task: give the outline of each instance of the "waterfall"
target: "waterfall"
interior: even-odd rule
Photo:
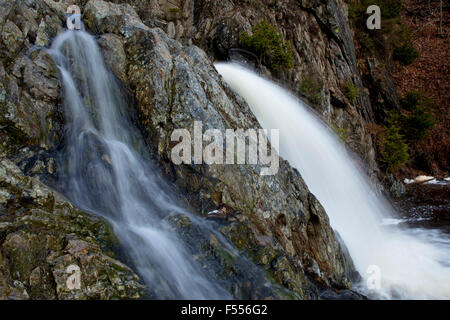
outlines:
[[[141,155],[145,150],[138,132],[133,126],[128,115],[127,104],[115,79],[107,69],[101,53],[94,38],[84,31],[66,31],[54,39],[52,46],[49,51],[60,71],[64,90],[64,104],[66,123],[66,149],[62,158],[62,167],[66,173],[65,194],[82,209],[101,215],[110,221],[116,234],[132,259],[138,272],[157,298],[188,299],[228,299],[232,296],[198,265],[169,224],[167,217],[175,213],[189,214],[172,196],[169,188],[148,160]]]
[[[216,68],[231,88],[245,99],[263,128],[280,130],[279,154],[298,169],[312,193],[316,195],[328,214],[331,226],[340,234],[348,249],[357,269],[363,278],[361,288],[370,296],[378,298],[450,298],[450,239],[436,230],[414,229],[404,229],[392,225],[386,226],[383,222],[395,216],[395,212],[386,199],[378,194],[363,171],[356,166],[354,159],[331,131],[305,104],[277,85],[234,63],[217,63]],[[379,271],[381,285],[367,288],[366,283],[371,282],[374,275],[373,270]]]

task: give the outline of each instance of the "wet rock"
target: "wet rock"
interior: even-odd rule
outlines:
[[[404,194],[399,198],[394,199],[396,206],[402,217],[401,225],[410,228],[428,228],[441,231],[444,236],[450,235],[450,183],[445,180],[431,180],[433,181],[422,183],[411,183],[406,185]]]
[[[5,79],[3,85],[6,89],[5,103],[0,105],[0,122],[4,125],[1,129],[5,131],[9,139],[9,148],[15,145],[18,147],[35,144],[43,146],[49,146],[53,141],[58,140],[60,136],[56,131],[60,129],[60,121],[57,117],[58,111],[58,103],[60,88],[57,70],[49,55],[44,50],[35,50],[28,59],[19,60],[13,65],[12,74],[5,75]],[[25,87],[18,87],[22,80]]]
[[[205,214],[217,208],[228,207],[239,213],[232,222],[233,228],[223,228],[224,234],[243,252],[261,247],[277,253],[277,259],[269,262],[268,255],[251,255],[257,264],[274,264],[271,275],[275,281],[304,298],[318,297],[317,285],[349,287],[349,282],[346,276],[346,267],[352,265],[344,263],[340,248],[323,209],[310,193],[297,171],[293,169],[283,160],[280,164],[280,172],[274,176],[260,176],[260,166],[244,165],[227,166],[213,165],[186,165],[174,166],[170,159],[172,143],[170,137],[173,130],[177,128],[191,129],[195,120],[203,122],[204,128],[215,128],[223,131],[227,128],[260,128],[259,124],[244,101],[233,93],[222,81],[205,52],[195,46],[185,46],[169,37],[165,32],[157,28],[133,28],[141,23],[130,11],[131,21],[117,20],[116,16],[125,10],[123,5],[104,4],[99,1],[90,1],[87,6],[102,8],[99,13],[92,10],[87,19],[90,26],[95,26],[101,21],[116,21],[106,31],[122,36],[127,60],[127,83],[136,98],[138,115],[148,144],[152,147],[155,157],[182,190],[186,191],[189,202],[198,212]],[[239,230],[245,225],[245,232],[235,234],[235,227]],[[102,31],[94,27],[94,31]],[[129,33],[123,31],[132,29]]]
[[[63,31],[59,17],[53,16],[45,16],[40,22],[37,32],[36,37],[35,44],[39,46],[49,46],[53,38],[56,37],[59,32]]]
[[[0,73],[0,154],[9,156],[18,153],[20,149],[26,146],[39,146],[47,149],[61,142],[63,122],[59,110],[61,89],[58,77],[58,71],[49,55],[40,46],[48,46],[52,38],[62,31],[65,25],[65,10],[69,1],[36,0],[31,2],[23,1],[15,2],[13,6],[9,1],[0,1],[0,6],[7,8],[3,12],[10,13],[0,19],[6,19],[2,31],[0,57],[1,62]],[[14,42],[9,45],[8,41]]]
[[[392,196],[397,197],[397,198],[403,195],[406,191],[404,184],[400,181],[397,180],[393,182],[389,190]]]
[[[54,187],[58,186],[59,180],[58,171],[55,158],[58,156],[54,149],[47,149],[35,146],[19,149],[17,153],[10,155],[7,157],[16,164],[25,175],[32,177],[48,185],[52,185]]]
[[[185,215],[175,215],[168,218],[170,222],[186,244],[193,252],[200,253],[194,256],[195,260],[210,271],[216,274],[216,281],[233,294],[236,299],[298,299],[302,297],[294,292],[287,289],[275,281],[270,271],[270,267],[264,268],[252,262],[253,253],[258,250],[256,246],[251,248],[245,253],[241,253],[227,244],[223,239],[222,233],[229,235],[225,230],[226,224],[219,228],[220,232],[216,231],[212,228],[205,227],[204,222],[194,220],[190,217]],[[199,227],[203,224],[203,228]]]
[[[10,56],[14,56],[22,47],[24,41],[24,37],[22,32],[16,24],[9,20],[3,25],[1,36],[4,47],[8,50]]]
[[[126,68],[126,57],[123,45],[123,41],[121,37],[117,35],[113,34],[104,34],[99,37],[98,42],[99,45],[102,49],[103,54],[106,61],[117,78],[118,78],[124,83],[128,83]]]
[[[31,59],[31,63],[26,64],[23,73],[23,79],[28,91],[32,94],[34,98],[50,101],[54,101],[58,96],[58,86],[59,84],[57,71],[53,61],[49,55],[43,51],[39,50],[32,53],[30,57]]]
[[[229,0],[219,1],[207,1],[203,0],[166,2],[154,1],[147,5],[138,0],[128,0],[145,23],[152,27],[161,27],[173,38],[173,29],[166,26],[172,21],[163,14],[173,6],[182,9],[184,18],[172,22],[183,26],[183,34],[180,40],[184,44],[189,45],[193,43],[205,50],[210,57],[219,60],[226,60],[234,54],[230,49],[240,48],[240,34],[244,31],[250,32],[253,26],[262,20],[266,20],[276,27],[279,32],[288,41],[293,52],[293,69],[273,73],[268,75],[290,88],[296,96],[302,83],[309,80],[320,86],[319,103],[309,102],[319,113],[325,121],[346,131],[348,146],[365,160],[369,172],[374,175],[378,173],[372,139],[366,130],[366,125],[373,120],[374,112],[370,99],[363,87],[357,66],[351,30],[347,18],[348,11],[347,2],[340,0],[318,1],[320,0],[304,1],[291,0],[285,1],[233,1]],[[347,82],[353,83],[361,89],[357,98],[350,102],[345,96],[343,90]],[[156,23],[156,19],[164,21]]]
[[[234,238],[228,235],[241,251],[246,251],[258,246],[264,246],[280,253],[275,280],[306,299],[317,296],[313,283],[331,286],[337,284],[347,287],[349,283],[345,276],[345,268],[339,245],[330,226],[324,210],[309,192],[300,175],[285,162],[281,160],[279,174],[272,176],[260,176],[258,166],[246,165],[223,166],[219,165],[173,165],[170,160],[171,146],[170,136],[173,129],[180,128],[192,129],[194,120],[202,121],[205,128],[215,128],[224,132],[225,128],[259,128],[260,126],[244,101],[232,93],[222,81],[205,53],[196,46],[183,47],[179,42],[171,40],[160,28],[137,32],[125,41],[128,63],[128,77],[135,94],[139,116],[149,145],[153,145],[155,154],[162,165],[172,171],[172,175],[179,187],[186,191],[191,205],[204,214],[219,206],[226,205],[241,213],[237,218],[241,224],[249,224],[247,236],[254,240]],[[305,276],[308,267],[316,264],[317,276]]]
[[[104,221],[79,211],[62,196],[34,179],[24,176],[18,167],[8,160],[0,159],[0,195],[0,252],[0,299],[136,299],[144,296],[144,291],[138,276],[128,267],[114,258],[113,248],[117,247],[117,243],[108,224]],[[72,269],[79,270],[80,289],[68,286]]]
[[[343,290],[336,292],[328,290],[325,291],[320,294],[320,300],[367,300],[367,297],[364,296],[354,291],[350,290]]]
[[[389,192],[388,195],[393,196],[391,197],[397,198],[401,197],[406,191],[404,183],[396,178],[391,174],[387,174],[384,178],[383,182]]]
[[[0,25],[3,25],[5,23],[7,18],[11,11],[14,7],[14,1],[12,0],[8,0],[4,1],[0,1]]]
[[[129,4],[116,4],[109,2],[98,0],[91,0],[85,5],[84,12],[84,16],[90,29],[97,33],[119,33],[123,35],[128,35],[140,29],[148,29],[148,27],[143,24],[137,14]]]

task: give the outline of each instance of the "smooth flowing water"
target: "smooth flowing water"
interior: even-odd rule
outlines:
[[[64,105],[66,120],[66,149],[62,158],[62,166],[66,172],[66,193],[71,200],[83,209],[105,216],[112,223],[115,232],[131,257],[138,271],[157,298],[190,299],[226,299],[231,298],[230,294],[220,286],[194,260],[167,220],[168,216],[175,213],[189,214],[172,196],[169,188],[156,172],[149,161],[140,156],[145,148],[141,145],[139,133],[133,126],[128,116],[128,106],[115,79],[107,69],[100,51],[94,38],[84,31],[67,31],[54,39],[50,52],[61,73],[64,90]]]
[[[354,156],[350,154],[330,129],[303,103],[284,89],[240,65],[233,63],[217,63],[216,68],[230,87],[243,97],[247,102],[264,129],[280,129],[279,154],[298,169],[311,191],[315,194],[327,212],[332,226],[340,234],[348,248],[357,269],[365,281],[361,283],[361,289],[371,296],[381,298],[427,298],[446,299],[450,298],[450,240],[448,235],[435,230],[417,228],[405,230],[394,225],[385,225],[385,221],[396,216],[390,204],[376,191],[363,171],[355,165]],[[381,281],[379,287],[377,279],[378,274]]]

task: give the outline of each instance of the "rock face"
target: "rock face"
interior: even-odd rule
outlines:
[[[227,206],[233,213],[232,219],[217,222],[214,227],[233,243],[242,255],[248,256],[280,290],[274,298],[318,298],[323,290],[337,291],[350,288],[350,279],[353,275],[352,263],[337,240],[323,208],[310,192],[297,171],[281,159],[279,173],[273,176],[260,176],[260,167],[251,165],[174,165],[170,159],[172,130],[179,128],[192,128],[194,120],[202,121],[204,129],[259,128],[259,124],[244,101],[230,90],[217,73],[207,54],[191,42],[201,45],[209,54],[234,46],[238,29],[229,29],[229,23],[249,29],[253,21],[267,13],[268,4],[255,9],[256,17],[246,7],[236,8],[228,1],[187,1],[183,2],[147,1],[131,1],[117,4],[98,0],[91,0],[81,6],[85,24],[90,31],[99,35],[99,43],[110,68],[130,92],[144,137],[163,173],[177,184],[187,202],[202,216],[214,209]],[[0,176],[0,291],[1,297],[36,298],[139,298],[142,293],[137,277],[130,269],[105,253],[111,245],[111,235],[105,224],[81,212],[37,180],[53,185],[57,183],[58,166],[54,156],[58,149],[64,147],[63,120],[60,109],[62,91],[56,67],[42,46],[48,46],[53,37],[64,29],[66,1],[42,0],[19,4],[0,0],[2,25],[0,79],[0,152],[20,166],[20,170],[7,159],[1,161]],[[307,71],[330,82],[323,86],[327,104],[323,105],[325,115],[334,121],[355,120],[355,133],[364,122],[362,104],[363,96],[355,106],[344,99],[340,88],[345,81],[360,81],[350,76],[355,67],[346,56],[352,52],[346,32],[331,36],[327,22],[317,22],[328,18],[317,5],[304,4],[287,17],[288,7],[272,8],[281,17],[268,16],[276,20],[295,25],[298,52],[295,59],[311,59],[312,63],[298,64],[292,72],[281,76],[292,84],[298,84]],[[220,256],[227,267],[219,277],[244,279],[245,272],[238,259],[230,259],[210,238],[202,248],[206,251],[202,259],[209,264],[208,251]],[[67,290],[67,267],[75,263],[81,270],[81,290]],[[235,297],[274,297],[263,293],[251,296],[254,287],[243,282],[237,288],[230,288]],[[174,223],[190,242],[190,231],[179,217]],[[337,22],[339,26],[343,23],[341,9],[335,6],[327,9],[328,14],[337,10],[341,13]],[[336,101],[343,101],[338,109],[330,105],[332,91]],[[318,26],[316,31],[307,21],[313,19]],[[242,13],[234,18],[233,11],[239,9]],[[302,56],[298,53],[309,48]],[[363,139],[359,132],[356,137]]]
[[[261,176],[259,166],[243,165],[224,166],[218,165],[173,165],[170,159],[171,149],[174,144],[170,139],[173,130],[179,128],[193,129],[194,120],[202,121],[204,129],[215,128],[224,132],[226,128],[259,128],[260,126],[244,101],[232,93],[217,73],[205,52],[195,46],[184,46],[179,42],[170,38],[165,32],[158,28],[132,28],[138,24],[133,21],[131,28],[118,25],[106,30],[122,37],[127,60],[127,85],[134,93],[138,115],[147,142],[153,149],[155,157],[167,173],[185,193],[187,200],[199,213],[204,214],[221,206],[227,206],[237,213],[234,221],[219,228],[242,252],[248,252],[257,264],[265,268],[276,280],[303,298],[317,298],[322,287],[344,288],[349,286],[349,278],[351,271],[351,262],[347,264],[324,210],[307,188],[300,175],[285,162],[281,161],[279,173],[274,176]],[[87,26],[94,29],[99,23],[98,15],[105,19],[105,14],[91,12],[89,8],[103,7],[98,0],[92,0],[86,6]],[[124,5],[117,5],[117,10],[122,10]],[[109,5],[109,12],[115,6]]]
[[[274,25],[280,34],[288,41],[293,52],[293,68],[268,75],[292,90],[293,94],[298,94],[302,85],[306,83],[318,88],[314,95],[302,93],[299,96],[317,110],[324,120],[345,135],[346,144],[363,159],[370,175],[376,175],[378,171],[372,139],[366,128],[367,124],[373,121],[374,113],[369,97],[361,81],[356,60],[352,33],[348,21],[347,3],[342,0],[299,0],[276,1],[271,0],[241,1],[226,0],[222,1],[195,0],[153,1],[125,0],[134,7],[145,24],[160,27],[170,33],[173,25],[180,31],[173,37],[186,44],[194,44],[205,50],[210,57],[220,60],[226,60],[231,56],[230,49],[243,47],[239,43],[241,31],[251,32],[252,28],[261,21],[265,20]],[[345,94],[345,89],[350,83],[360,89],[357,97],[353,99]],[[261,68],[267,73],[267,68]]]
[[[66,9],[73,1],[46,1],[0,1],[0,19],[1,25],[0,52],[0,299],[136,299],[145,295],[137,275],[128,267],[112,257],[118,246],[108,225],[100,219],[79,211],[63,197],[36,179],[56,184],[58,172],[55,149],[63,145],[64,123],[60,110],[62,92],[57,68],[45,48],[58,33],[64,31]],[[67,285],[70,275],[71,268],[78,268],[80,272],[80,289],[70,290]],[[20,168],[5,158],[6,157],[14,161]],[[37,179],[27,177],[24,173]]]
[[[136,299],[145,295],[138,276],[127,266],[113,258],[113,250],[117,244],[110,228],[105,222],[79,211],[59,194],[53,191],[35,179],[24,176],[20,169],[7,159],[1,159],[0,164],[0,299],[117,299],[121,298]],[[79,270],[79,287],[67,285],[78,276],[72,270]]]
[[[243,250],[258,247],[268,247],[267,262],[275,275],[292,290],[307,298],[309,281],[301,275],[311,271],[312,277],[322,280],[327,285],[346,286],[345,273],[339,246],[330,227],[324,210],[309,192],[299,174],[282,160],[278,175],[262,177],[258,167],[245,165],[187,165],[173,166],[170,160],[171,144],[170,135],[175,128],[192,128],[194,120],[202,121],[204,128],[215,128],[224,132],[226,128],[256,128],[260,127],[247,105],[227,89],[203,51],[196,47],[183,47],[177,42],[170,40],[161,30],[152,29],[137,33],[126,41],[127,52],[129,59],[129,73],[130,85],[135,92],[138,110],[148,142],[154,146],[158,159],[170,170],[179,186],[188,191],[188,197],[200,212],[204,214],[214,208],[225,205],[240,213],[237,218],[241,223],[231,227],[224,232]],[[233,228],[249,227],[244,237]],[[275,258],[269,251],[281,250],[283,256]],[[284,259],[284,265],[276,265]],[[263,260],[256,263],[264,264]]]
[[[66,1],[55,2],[50,0],[29,2],[1,1],[2,13],[1,19],[2,33],[0,44],[0,155],[21,154],[22,158],[31,156],[24,155],[30,150],[21,151],[24,147],[33,146],[47,152],[53,147],[59,144],[63,135],[63,120],[59,109],[61,94],[61,86],[59,80],[58,71],[50,56],[42,46],[48,46],[51,39],[64,29],[65,10],[67,6]],[[35,166],[34,161],[26,165],[27,169]]]
[[[388,116],[389,111],[396,110],[400,110],[399,97],[395,86],[385,66],[384,67],[376,57],[366,59],[368,70],[366,77],[364,77],[364,81],[369,90],[376,120],[380,122]]]

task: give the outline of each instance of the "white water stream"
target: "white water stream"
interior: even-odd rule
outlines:
[[[415,229],[405,230],[392,225],[387,227],[383,220],[395,217],[393,209],[384,197],[380,196],[370,184],[368,178],[355,164],[354,159],[330,129],[312,112],[308,106],[282,88],[235,63],[216,63],[216,68],[233,90],[244,98],[264,129],[280,129],[279,154],[298,169],[312,193],[316,195],[328,214],[332,227],[339,232],[348,248],[357,269],[364,279],[362,288],[367,294],[381,298],[423,298],[450,299],[450,238],[436,230]],[[380,287],[370,290],[365,284],[368,279],[371,284],[377,284],[373,281],[374,270],[380,272]]]
[[[66,31],[54,39],[50,52],[61,73],[64,90],[64,105],[66,120],[67,144],[62,166],[67,173],[66,192],[71,200],[83,209],[94,212],[107,218],[112,223],[115,232],[131,257],[139,273],[157,298],[184,299],[228,299],[232,296],[214,280],[193,258],[167,220],[168,216],[175,213],[190,214],[171,196],[171,191],[152,165],[136,151],[145,149],[141,144],[141,138],[127,116],[127,105],[116,81],[106,67],[94,37],[83,31]]]

